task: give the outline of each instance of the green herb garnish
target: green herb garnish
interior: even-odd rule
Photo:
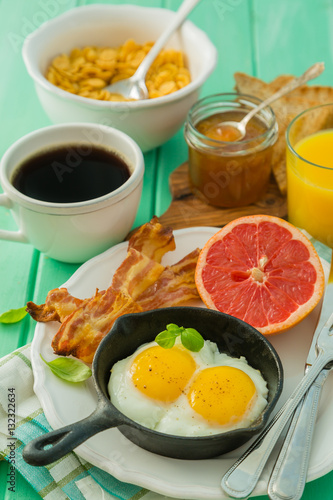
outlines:
[[[200,351],[204,344],[204,340],[200,333],[196,330],[192,328],[188,328],[180,327],[174,324],[170,324],[166,326],[166,330],[162,331],[156,336],[155,341],[162,347],[168,349],[172,348],[174,346],[176,338],[180,335],[181,342],[185,348],[191,351],[196,352]]]
[[[41,358],[50,368],[53,373],[60,378],[74,383],[81,382],[89,378],[92,374],[91,369],[86,365],[78,360],[70,358],[59,357],[49,362],[46,361],[40,353]]]
[[[27,314],[26,308],[25,306],[17,309],[11,309],[5,312],[0,315],[0,323],[8,324],[15,323],[16,323],[22,320]]]

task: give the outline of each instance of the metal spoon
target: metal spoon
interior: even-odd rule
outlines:
[[[317,378],[296,410],[285,438],[277,460],[274,466],[268,485],[268,495],[271,500],[300,500],[302,496],[306,482],[311,450],[311,446],[319,403],[321,390],[326,380],[330,370],[333,366],[331,365],[320,372]],[[332,255],[328,282],[326,287],[320,317],[312,341],[306,362],[306,371],[308,371],[316,358],[317,354],[316,342],[319,334],[325,322],[333,310],[333,257]]]
[[[145,82],[145,77],[149,68],[170,37],[182,24],[188,15],[199,2],[201,0],[184,0],[171,23],[159,37],[147,55],[141,63],[132,77],[121,80],[106,87],[103,89],[113,93],[120,94],[128,99],[146,99],[149,97],[147,88]]]
[[[244,138],[246,133],[246,127],[248,123],[254,115],[267,106],[284,95],[287,94],[308,81],[317,77],[324,71],[324,63],[317,63],[312,66],[302,75],[289,82],[275,93],[265,100],[259,105],[251,110],[240,122],[232,121],[221,122],[218,127],[222,129],[228,128],[230,132],[230,126],[235,132],[235,142]],[[216,128],[215,124],[214,128]]]
[[[281,434],[302,398],[309,389],[323,368],[330,366],[333,359],[333,312],[322,329],[316,343],[318,354],[315,360],[300,382],[284,405],[267,426],[245,452],[231,467],[222,478],[221,486],[226,493],[233,498],[238,498],[242,499],[250,496],[256,485],[271,453]]]

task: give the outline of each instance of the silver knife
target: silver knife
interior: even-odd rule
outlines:
[[[221,484],[223,490],[230,496],[236,498],[243,498],[249,496],[254,489],[269,457],[278,439],[297,406],[303,397],[324,367],[333,360],[333,313],[326,322],[320,332],[317,338],[316,349],[317,355],[301,381],[283,407],[249,448],[235,463],[227,472],[223,477]]]
[[[299,500],[303,493],[305,485],[309,463],[311,446],[321,391],[330,370],[325,367],[320,373],[314,383],[310,388],[295,412],[285,439],[272,473],[268,486],[268,495],[271,500]],[[306,362],[306,372],[313,364],[317,355],[317,350],[316,346],[318,337],[323,326],[333,309],[333,259],[332,257],[330,272],[318,324],[314,334],[308,356]]]

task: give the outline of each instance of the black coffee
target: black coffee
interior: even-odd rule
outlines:
[[[13,175],[12,180],[13,186],[23,194],[32,198],[48,202],[63,203],[69,203],[80,202],[97,198],[114,191],[123,184],[130,176],[129,168],[123,159],[115,153],[97,146],[88,144],[79,145],[61,146],[41,152],[30,158],[18,166]]]

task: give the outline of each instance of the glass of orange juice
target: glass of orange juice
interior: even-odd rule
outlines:
[[[308,109],[296,117],[289,125],[286,136],[287,146],[287,174],[288,196],[288,218],[291,223],[307,231],[318,240],[332,248],[333,248],[333,104],[325,104]]]

